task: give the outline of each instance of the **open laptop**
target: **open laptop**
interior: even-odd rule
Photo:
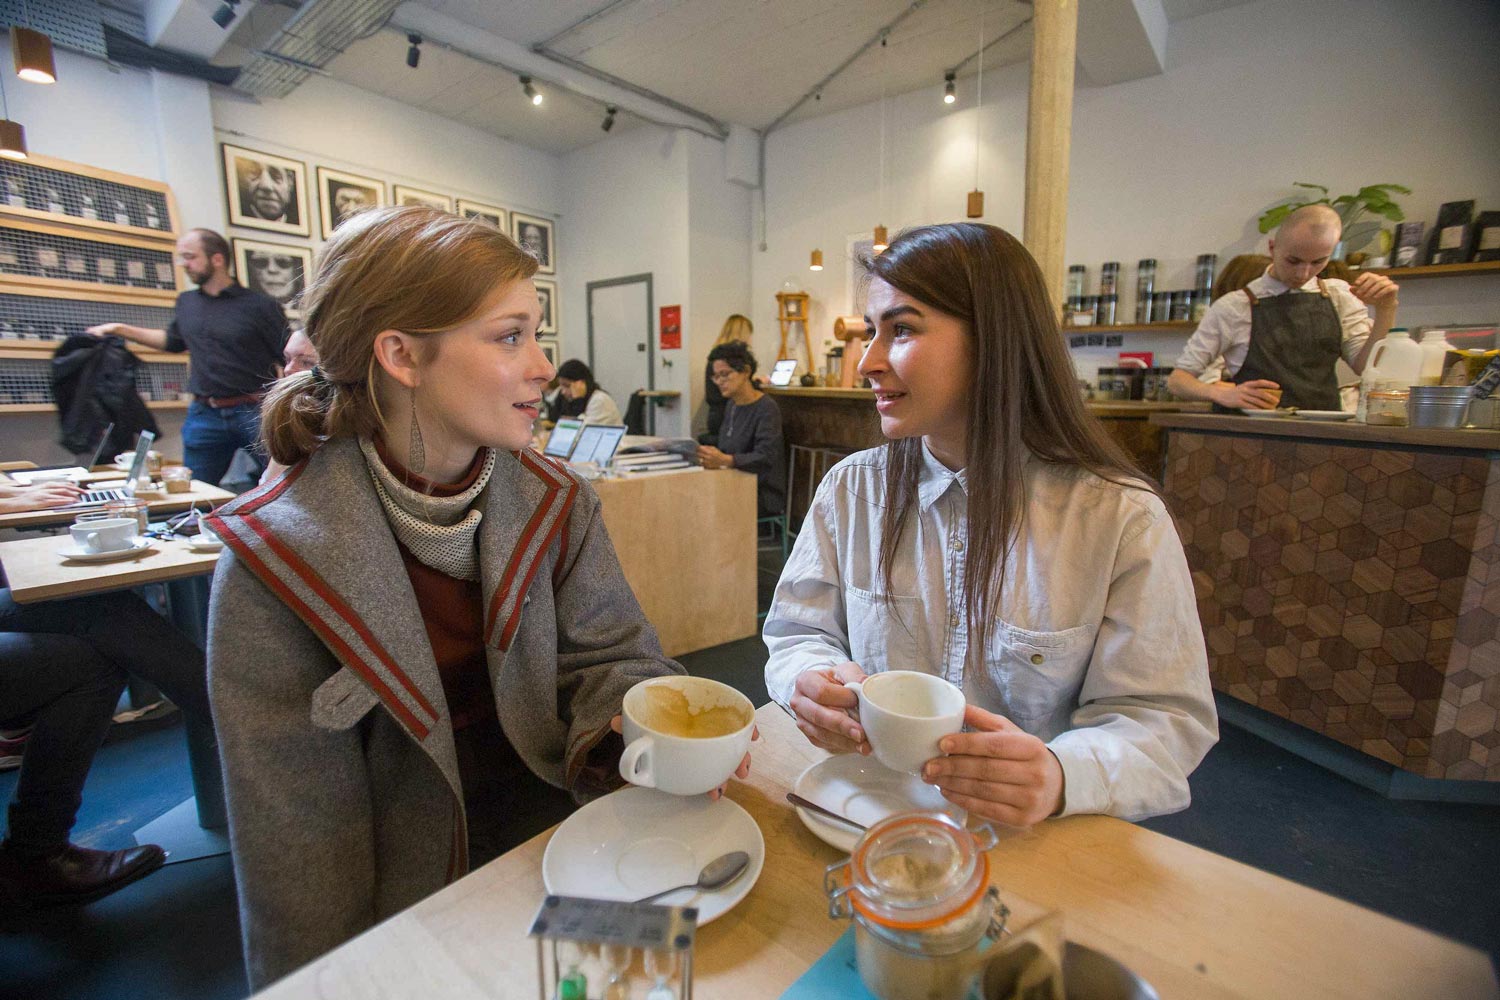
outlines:
[[[778,360],[774,363],[769,379],[771,385],[781,387],[790,386],[798,362],[795,358]]]
[[[624,424],[586,424],[579,432],[569,460],[572,463],[594,463],[602,468],[610,462],[624,437],[627,429]]]
[[[112,501],[124,499],[133,496],[136,484],[145,471],[151,446],[156,438],[152,431],[142,431],[137,438],[133,460],[124,483],[121,487],[99,488],[86,490],[78,500],[59,509],[75,509],[85,507],[99,506]]]
[[[11,480],[22,485],[31,485],[39,481],[50,481],[62,479],[76,480],[86,475],[99,464],[104,450],[112,434],[115,425],[111,422],[105,428],[92,454],[87,466],[65,465],[43,466],[33,469],[11,472],[7,474]]]
[[[557,422],[550,435],[543,453],[549,457],[567,460],[574,449],[579,433],[584,428],[584,420],[576,418],[561,418]]]

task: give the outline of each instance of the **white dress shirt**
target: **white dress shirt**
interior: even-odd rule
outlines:
[[[1212,304],[1173,366],[1196,376],[1203,374],[1215,358],[1223,356],[1225,379],[1230,379],[1242,366],[1248,353],[1252,319],[1252,307],[1248,296],[1236,291],[1222,296]],[[1330,298],[1342,325],[1342,358],[1351,366],[1368,339],[1373,323],[1368,307],[1353,294],[1347,282],[1337,279],[1323,279]],[[1268,267],[1266,273],[1250,282],[1248,289],[1260,300],[1294,291],[1290,287],[1272,276]],[[1296,292],[1318,294],[1317,278],[1312,278]]]
[[[908,668],[937,674],[962,687],[970,703],[1009,719],[1046,742],[1062,764],[1065,780],[1064,813],[1107,813],[1132,820],[1182,809],[1189,804],[1188,776],[1217,739],[1217,721],[1190,572],[1174,524],[1156,493],[1112,484],[1086,471],[1029,460],[1025,467],[1026,516],[1006,566],[999,619],[992,624],[982,669],[967,667],[969,630],[964,595],[967,528],[966,475],[949,471],[925,450],[917,504],[900,542],[889,603],[879,568],[886,447],[852,454],[828,472],[817,492],[775,591],[763,634],[770,653],[765,679],[772,698],[787,706],[799,673],[853,660],[867,673]]]
[[[588,424],[618,424],[622,422],[622,416],[617,404],[609,394],[601,389],[596,388],[590,396],[582,417]]]

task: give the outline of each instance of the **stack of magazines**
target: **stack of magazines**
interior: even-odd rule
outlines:
[[[635,476],[687,470],[699,472],[702,468],[697,459],[697,442],[687,439],[673,439],[662,441],[645,448],[631,448],[615,456],[612,467],[616,473],[623,476]]]

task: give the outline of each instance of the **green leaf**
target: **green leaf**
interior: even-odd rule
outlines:
[[[1328,197],[1329,190],[1326,186],[1301,182],[1294,182],[1293,186],[1317,190],[1322,192],[1324,199]]]

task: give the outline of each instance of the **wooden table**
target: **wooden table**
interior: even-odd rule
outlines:
[[[149,515],[155,520],[161,515],[182,511],[193,505],[200,505],[205,508],[220,505],[233,498],[235,494],[198,480],[191,480],[191,491],[184,493],[166,494],[160,500],[146,497]],[[79,508],[53,508],[19,513],[0,514],[0,528],[20,528],[71,524],[80,512]]]
[[[71,535],[63,534],[0,542],[0,562],[3,566],[13,599],[20,604],[101,593],[153,583],[158,583],[211,574],[217,563],[220,552],[202,553],[191,550],[184,539],[154,540],[152,549],[108,562],[88,563],[62,559],[60,551],[74,547]]]
[[[596,480],[592,484],[601,499],[603,519],[627,579],[648,619],[656,629],[666,655],[677,656],[756,634],[756,476],[731,470],[709,471],[694,469],[639,476]]]
[[[1279,997],[1391,998],[1500,996],[1490,960],[1476,950],[1120,820],[1091,815],[1047,822],[1030,833],[1009,833],[991,853],[993,877],[1018,926],[1051,909],[1062,909],[1070,938],[1115,956],[1152,983],[1164,998]],[[525,932],[544,895],[540,866],[549,831],[268,988],[259,996],[276,1000],[441,996],[450,1000],[537,997],[535,951]],[[825,756],[803,740],[781,709],[769,704],[756,713],[762,740],[755,745],[752,777],[731,785],[730,796],[752,814],[765,836],[767,864],[753,890],[736,908],[698,933],[695,996],[703,1000],[777,997],[831,946],[848,925],[830,920],[821,887],[823,868],[842,856],[805,830],[783,798],[801,770]]]

